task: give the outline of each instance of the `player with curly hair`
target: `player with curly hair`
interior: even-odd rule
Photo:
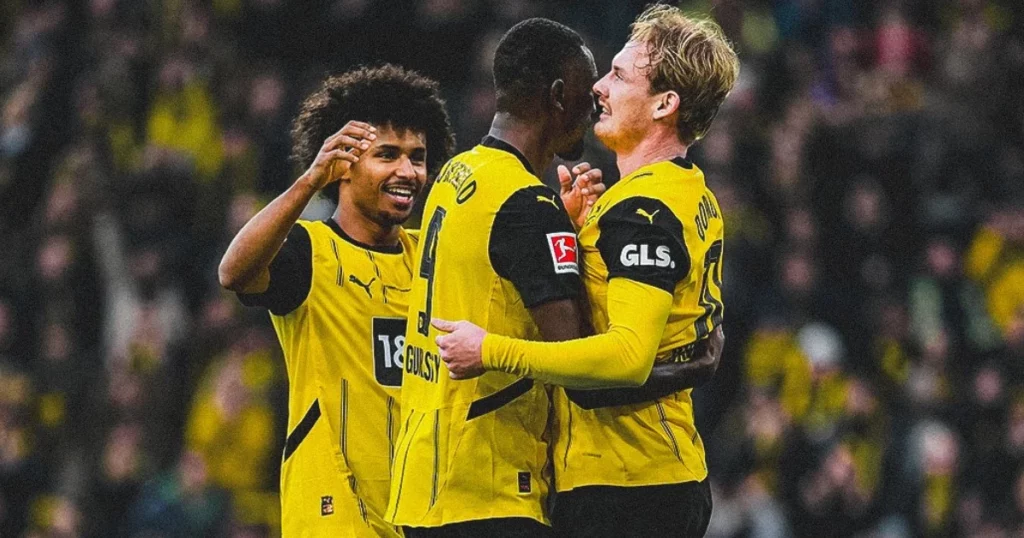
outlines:
[[[402,532],[382,519],[389,491],[391,465],[399,423],[405,323],[417,235],[402,228],[429,178],[452,153],[454,140],[447,112],[436,82],[399,66],[362,67],[327,79],[304,102],[293,126],[293,159],[306,171],[283,193],[251,219],[234,238],[219,266],[219,283],[237,293],[243,304],[268,308],[284,353],[289,381],[288,428],[281,473],[282,530],[284,536],[397,536]],[[332,217],[323,221],[299,221],[300,214],[318,191],[338,204]]]

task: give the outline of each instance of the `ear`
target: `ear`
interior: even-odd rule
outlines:
[[[549,102],[554,109],[563,112],[566,110],[565,103],[565,84],[563,79],[556,79],[551,85],[549,89]]]
[[[672,91],[662,92],[656,103],[653,114],[653,119],[658,120],[668,117],[674,114],[679,110],[680,102],[680,97],[676,92]]]

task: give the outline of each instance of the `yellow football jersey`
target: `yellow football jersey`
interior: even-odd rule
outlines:
[[[591,308],[591,321],[597,334],[608,331],[607,289],[609,280],[620,277],[657,287],[673,294],[671,311],[658,347],[656,361],[690,359],[695,345],[721,323],[723,311],[721,292],[723,222],[716,198],[706,186],[702,172],[689,161],[679,158],[642,167],[610,188],[592,210],[579,234],[584,280]],[[571,402],[560,388],[553,395],[556,423],[553,449],[557,491],[592,485],[635,486],[700,481],[707,476],[703,443],[696,429],[689,389],[646,404],[585,410]]]
[[[404,416],[393,473],[388,518],[394,524],[430,528],[456,522],[494,518],[522,517],[548,523],[544,508],[550,480],[547,436],[550,402],[548,390],[542,384],[495,371],[470,380],[453,381],[439,356],[435,339],[439,334],[430,324],[430,319],[469,320],[495,333],[531,340],[541,339],[528,309],[546,302],[576,297],[581,289],[574,230],[557,194],[537,180],[526,160],[513,146],[489,136],[478,146],[451,159],[442,170],[426,202],[423,235],[418,249],[411,295],[402,399]]]
[[[401,532],[383,520],[389,490],[390,472],[399,425],[404,337],[416,236],[403,230],[396,248],[380,248],[361,244],[346,235],[333,219],[322,222],[298,222],[272,263],[269,289],[260,294],[240,295],[243,303],[267,307],[284,353],[289,379],[288,432],[281,471],[282,526],[283,536],[396,536]]]

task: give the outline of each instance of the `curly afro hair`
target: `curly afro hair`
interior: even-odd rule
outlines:
[[[379,126],[389,125],[396,130],[410,129],[424,133],[426,137],[428,177],[433,177],[453,153],[455,141],[449,117],[439,91],[438,83],[413,71],[391,64],[375,67],[360,67],[342,74],[328,77],[318,90],[305,99],[293,124],[291,132],[293,143],[291,159],[305,170],[312,164],[325,140],[339,130],[350,120],[363,121]],[[333,182],[321,190],[322,194],[334,203],[338,202],[337,182]]]

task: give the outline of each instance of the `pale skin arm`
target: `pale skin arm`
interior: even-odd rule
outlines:
[[[712,378],[718,366],[724,345],[724,333],[720,325],[701,343],[697,353],[690,361],[678,363],[656,363],[644,385],[635,388],[584,390],[566,390],[572,400],[585,409],[591,409],[613,405],[625,405],[652,401],[678,391],[703,385]],[[469,379],[483,374],[485,370],[482,360],[483,342],[487,332],[479,326],[467,321],[452,322],[435,318],[431,321],[433,326],[446,334],[436,337],[441,357],[448,367],[450,377],[454,379]],[[557,339],[544,336],[547,341],[559,341],[573,339],[572,332],[583,332],[581,330],[562,332]],[[571,312],[562,312],[562,320],[570,319]]]
[[[219,283],[225,288],[238,293],[260,293],[266,291],[270,283],[270,265],[307,204],[320,189],[344,175],[376,137],[376,128],[366,123],[350,121],[340,130],[326,140],[311,166],[285,191],[247,222],[234,238],[225,253],[218,268]]]

